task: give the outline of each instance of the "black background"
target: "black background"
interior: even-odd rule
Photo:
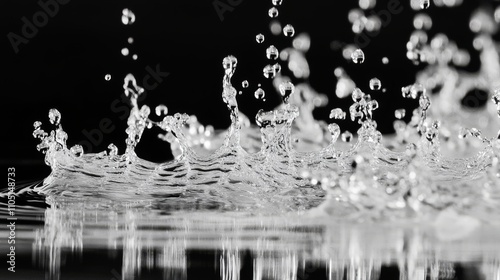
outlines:
[[[262,74],[262,68],[269,63],[265,57],[265,48],[272,44],[282,49],[291,45],[291,39],[283,36],[273,36],[269,30],[270,19],[267,14],[272,1],[236,1],[218,0],[223,3],[238,3],[229,11],[225,11],[221,21],[212,0],[202,1],[124,1],[70,0],[25,44],[20,44],[19,53],[15,53],[6,35],[11,32],[21,35],[24,16],[33,23],[33,15],[42,9],[36,1],[2,0],[0,4],[2,44],[0,64],[3,70],[0,79],[2,95],[1,165],[12,165],[22,169],[27,165],[26,177],[47,174],[49,168],[43,167],[43,155],[35,150],[37,142],[31,135],[33,122],[40,119],[49,130],[47,115],[49,108],[57,108],[62,114],[62,125],[69,135],[68,147],[87,139],[84,129],[93,135],[103,117],[111,119],[113,130],[109,133],[103,133],[103,139],[96,145],[86,145],[86,152],[100,152],[114,142],[123,153],[126,123],[122,111],[112,110],[113,101],[122,100],[123,92],[122,86],[124,75],[133,72],[141,85],[147,66],[171,73],[153,90],[148,91],[145,103],[153,107],[161,103],[166,104],[170,113],[183,112],[197,115],[202,124],[211,124],[218,128],[226,128],[229,124],[229,115],[221,97],[222,59],[229,54],[235,55],[240,62],[232,83],[240,90],[242,80],[250,80],[250,85],[238,99],[240,109],[253,120],[258,108],[271,109],[280,104],[280,98]],[[391,22],[363,49],[367,60],[360,66],[344,59],[341,50],[332,50],[331,43],[350,44],[355,40],[347,18],[348,11],[357,6],[357,1],[285,1],[279,10],[279,19],[283,25],[289,23],[295,27],[296,34],[307,32],[311,37],[311,50],[306,54],[312,71],[308,82],[318,91],[330,96],[330,105],[315,111],[316,118],[326,120],[331,109],[337,107],[348,109],[351,99],[339,100],[334,95],[336,79],[332,71],[339,66],[343,66],[360,88],[369,92],[368,81],[373,77],[378,77],[388,92],[371,94],[381,104],[374,116],[382,133],[392,133],[393,110],[403,107],[412,108],[417,104],[402,99],[399,88],[414,82],[415,73],[424,66],[416,66],[406,59],[405,44],[412,30],[412,19],[417,12],[410,8],[409,0],[401,0],[402,12],[392,16]],[[433,27],[429,35],[444,32],[461,47],[471,50],[473,34],[468,30],[468,21],[472,10],[481,5],[495,6],[494,1],[466,1],[458,8],[441,8],[433,6],[427,10],[433,19]],[[161,162],[171,158],[168,145],[156,138],[159,130],[146,131],[137,149],[139,156],[152,161]],[[120,20],[123,8],[130,8],[137,16],[135,24],[124,26]],[[252,96],[259,82],[267,92],[266,101],[257,100]],[[469,71],[476,71],[479,66],[478,54],[472,50]],[[338,122],[343,129],[355,131],[356,126],[347,120]],[[267,35],[264,44],[256,44],[254,36],[259,33]],[[385,10],[388,1],[379,1],[373,11]],[[123,47],[130,48],[130,56],[124,57],[120,52]],[[387,66],[380,61],[385,55],[391,60]],[[127,37],[134,37],[134,44],[127,44]],[[111,81],[105,81],[104,76],[108,73],[112,75]],[[131,54],[138,54],[138,61],[132,60]],[[120,101],[120,108],[126,105]]]
[[[262,76],[262,68],[268,63],[264,55],[266,46],[273,44],[280,49],[290,46],[292,39],[281,36],[272,36],[268,28],[270,21],[266,11],[272,6],[270,0],[243,0],[230,11],[225,12],[222,22],[211,1],[162,1],[72,0],[60,7],[60,11],[47,22],[27,44],[21,44],[19,52],[15,53],[7,36],[12,31],[20,36],[24,17],[32,22],[33,15],[41,10],[37,1],[17,0],[0,0],[0,32],[1,36],[0,63],[1,119],[0,162],[2,166],[15,166],[19,177],[25,180],[42,178],[51,170],[43,164],[43,155],[36,150],[37,141],[31,137],[33,122],[40,119],[49,130],[47,115],[50,108],[58,108],[61,113],[64,130],[69,134],[68,147],[87,139],[83,132],[97,130],[103,117],[111,119],[114,130],[104,134],[100,144],[90,147],[92,152],[102,151],[111,143],[115,143],[123,153],[124,147],[126,120],[122,118],[123,112],[115,113],[110,106],[116,100],[121,100],[123,78],[128,73],[133,73],[140,83],[147,72],[145,67],[160,65],[160,70],[171,73],[158,87],[148,92],[145,103],[154,106],[163,102],[168,106],[170,113],[181,112],[196,114],[202,123],[225,129],[229,124],[229,115],[221,97],[222,59],[229,54],[235,55],[240,62],[232,83],[239,89],[243,80],[250,80],[250,87],[238,98],[240,109],[252,119],[259,108],[272,109],[280,103],[280,97],[272,91],[271,82]],[[327,94],[330,98],[330,105],[315,112],[316,118],[327,120],[330,109],[337,107],[348,108],[350,100],[338,100],[334,95],[336,80],[332,70],[339,66],[344,67],[360,88],[368,92],[368,80],[373,77],[379,77],[388,92],[372,94],[381,105],[374,115],[382,132],[392,133],[393,110],[403,107],[413,108],[416,104],[402,99],[399,88],[414,82],[415,73],[425,66],[416,66],[407,60],[405,44],[412,30],[413,11],[408,0],[401,0],[403,11],[393,17],[389,24],[363,49],[367,58],[363,65],[356,65],[342,58],[341,50],[331,50],[332,41],[348,44],[354,40],[347,17],[348,11],[357,6],[355,1],[334,1],[318,0],[298,1],[284,0],[279,17],[282,24],[291,23],[298,34],[306,31],[311,36],[312,44],[307,56],[311,69],[310,84],[319,92]],[[465,70],[476,71],[479,66],[478,53],[472,50],[472,34],[467,27],[471,11],[481,5],[495,6],[493,1],[465,0],[462,6],[450,9],[432,7],[427,11],[433,17],[433,27],[429,35],[444,32],[461,47],[471,51],[471,65]],[[168,145],[156,138],[158,131],[147,131],[136,152],[143,158],[159,162],[171,159]],[[138,18],[133,25],[125,26],[120,22],[123,8],[130,8]],[[259,82],[267,92],[266,102],[254,99],[253,92]],[[357,127],[348,121],[340,121],[341,128],[354,131]],[[266,41],[259,45],[254,41],[257,33],[266,34]],[[387,7],[387,1],[379,0],[374,12]],[[119,51],[127,46],[132,53],[125,58]],[[386,55],[390,60],[389,65],[383,65],[381,60]],[[104,76],[108,73],[112,75],[111,81],[105,81]],[[134,44],[126,43],[129,36],[134,38]],[[138,54],[138,61],[131,60],[132,54]],[[398,274],[385,268],[383,273]],[[224,4],[232,1],[220,0]]]

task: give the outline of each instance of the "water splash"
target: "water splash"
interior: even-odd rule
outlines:
[[[315,108],[326,105],[328,100],[306,83],[292,83],[290,77],[282,76],[280,63],[269,64],[263,68],[263,75],[272,81],[283,102],[279,107],[269,111],[260,110],[255,117],[255,126],[239,109],[236,90],[231,81],[239,62],[233,55],[223,58],[222,100],[228,107],[231,123],[226,132],[215,132],[213,127],[201,125],[194,116],[177,113],[169,116],[167,106],[161,105],[155,108],[156,115],[164,118],[160,121],[150,120],[150,107],[137,103],[144,90],[130,73],[125,77],[123,88],[132,108],[127,123],[126,149],[122,155],[113,143],[104,152],[87,155],[79,144],[67,149],[66,142],[68,137],[61,125],[61,114],[53,108],[49,113],[49,121],[55,128],[48,133],[41,129],[42,124],[35,121],[33,136],[42,142],[36,147],[45,154],[45,162],[52,167],[52,174],[38,190],[54,196],[79,197],[83,193],[95,199],[126,203],[138,199],[173,210],[216,210],[268,215],[275,213],[308,211],[312,214],[352,220],[412,218],[421,222],[449,208],[485,223],[492,223],[500,213],[499,167],[500,143],[497,135],[488,135],[492,131],[498,131],[500,96],[496,90],[500,86],[498,48],[491,38],[493,17],[478,11],[471,18],[470,29],[478,34],[474,44],[480,52],[482,67],[476,75],[463,72],[454,67],[467,65],[471,58],[466,51],[458,48],[446,35],[438,33],[431,38],[426,32],[433,26],[427,14],[416,15],[413,22],[415,29],[407,43],[407,58],[414,63],[428,65],[416,76],[415,83],[402,87],[402,97],[418,101],[419,107],[412,111],[409,123],[404,122],[406,109],[395,110],[395,136],[382,136],[374,116],[379,106],[377,100],[360,89],[341,67],[336,69],[336,95],[341,98],[350,96],[353,102],[348,111],[350,120],[361,125],[356,135],[349,131],[342,132],[338,124],[315,120],[312,113]],[[305,56],[310,46],[310,37],[304,33],[293,38],[292,47],[278,51],[272,44],[265,50],[268,60],[282,60],[295,78],[307,79],[310,69]],[[158,165],[142,159],[134,152],[146,130],[153,127],[163,130],[159,138],[169,143],[175,159]],[[468,92],[478,87],[494,98],[480,114],[479,123],[459,104]],[[360,1],[361,10],[353,10],[348,14],[355,34],[360,30],[354,23],[365,17],[363,10],[372,8],[376,1]],[[364,51],[349,45],[342,55],[359,65],[365,61]],[[347,113],[341,108],[333,108],[329,115],[333,121],[346,119]],[[374,78],[369,81],[369,89],[376,92],[382,88],[381,80]],[[283,34],[291,38],[296,33],[291,25],[284,25]],[[267,93],[259,86],[254,94],[257,99],[265,99]],[[127,13],[127,24],[132,24],[136,17]],[[372,30],[377,24],[368,25],[366,19],[363,29]],[[265,35],[258,34],[255,41],[262,44]],[[118,195],[117,189],[126,184],[128,189]],[[70,179],[78,183],[73,187],[63,183]],[[419,1],[423,8],[428,8],[430,1]],[[249,84],[245,79],[241,86],[246,89]],[[385,56],[382,61],[386,65],[389,61]],[[453,216],[438,216],[450,220]],[[273,1],[278,7],[282,1]]]

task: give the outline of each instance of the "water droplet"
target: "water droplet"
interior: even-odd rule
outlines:
[[[230,79],[234,73],[235,69],[236,71],[237,61],[238,63],[237,58],[231,55],[224,58],[222,63],[225,71],[225,75],[229,76]]]
[[[242,87],[244,88],[248,88],[249,84],[250,83],[246,80],[245,79],[242,83]]]
[[[123,48],[121,51],[122,55],[124,56],[128,56],[129,54],[129,49],[127,48]]]
[[[83,154],[84,153],[83,148],[82,146],[77,144],[78,145],[75,145],[70,148],[70,152],[77,157],[81,157]]]
[[[329,118],[334,119],[344,120],[346,117],[346,112],[345,112],[340,108],[334,108],[336,109],[332,109],[330,113]]]
[[[135,53],[132,57],[133,60],[137,60],[138,59],[138,55],[136,54]]]
[[[168,110],[167,106],[166,106],[162,104],[158,105],[155,109],[155,112],[157,116],[166,116],[168,114]]]
[[[257,34],[256,37],[256,42],[260,44],[261,43],[263,43],[265,39],[265,36],[262,34]]]
[[[281,65],[278,63],[277,63],[273,65],[273,67],[275,71],[276,74],[281,72]]]
[[[126,25],[130,25],[134,23],[135,21],[135,15],[131,10],[127,9],[123,9],[122,13],[122,17],[121,19],[123,24]]]
[[[35,121],[33,124],[34,129],[36,130],[40,128],[42,124],[40,121]]]
[[[278,58],[279,54],[279,52],[277,48],[273,45],[270,45],[266,50],[266,55],[268,59],[276,60]]]
[[[282,4],[283,0],[272,0],[272,4],[276,6],[280,6]]]
[[[295,87],[290,81],[284,81],[286,82],[282,82],[279,86],[279,90],[285,104],[288,104],[288,101],[291,94],[293,94]]]
[[[49,120],[51,124],[58,126],[60,124],[61,116],[60,112],[56,109],[50,109],[49,112]]]
[[[382,26],[382,22],[380,18],[376,15],[369,15],[366,20],[365,27],[366,31],[370,32],[374,32],[379,31]]]
[[[374,8],[376,4],[376,0],[359,0],[359,2],[358,3],[360,8],[365,9],[363,10]]]
[[[254,96],[257,99],[263,99],[265,96],[265,91],[263,89],[259,88],[255,91]]]
[[[425,88],[422,84],[416,83],[417,84],[413,84],[410,89],[410,94],[412,99],[415,99],[422,95],[426,93],[426,89]]]
[[[118,148],[112,143],[108,145],[108,149],[110,150],[109,152],[109,156],[113,157],[117,155],[118,153]]]
[[[270,24],[270,30],[272,34],[277,36],[278,35],[281,33],[281,26],[280,22],[279,22],[275,20],[273,20]]]
[[[283,28],[283,32],[285,36],[289,37],[293,37],[295,33],[295,30],[293,26],[289,24],[288,24]]]
[[[274,18],[276,18],[278,16],[279,12],[277,8],[275,7],[273,7],[269,9],[268,13],[269,17]]]
[[[353,9],[348,12],[348,19],[350,23],[356,23],[354,22],[358,21],[364,17],[365,17],[365,15],[363,11],[359,9]]]
[[[347,143],[351,142],[353,138],[353,134],[351,132],[347,131],[346,131],[342,133],[341,136],[342,141]]]
[[[423,9],[428,9],[430,5],[430,0],[420,0],[420,8]]]
[[[275,68],[271,65],[266,65],[263,69],[263,73],[266,78],[274,78],[276,74]]]
[[[127,41],[128,41],[129,44],[131,44],[135,41],[134,40],[132,37],[129,37]]]
[[[371,90],[380,90],[381,86],[381,81],[377,78],[372,78],[369,82],[369,86]]]
[[[295,37],[292,42],[292,45],[294,49],[304,52],[306,52],[309,50],[311,42],[310,39],[309,35],[302,33],[303,34],[299,34],[299,36]]]
[[[432,27],[432,20],[429,15],[421,13],[416,15],[415,16],[413,22],[415,29],[420,30],[430,30]]]
[[[387,57],[383,57],[382,59],[382,63],[386,65],[389,63],[389,59]]]
[[[328,125],[328,129],[332,137],[332,142],[336,142],[340,134],[340,128],[336,123],[332,123]]]
[[[400,119],[404,118],[406,114],[406,110],[404,109],[396,109],[394,113],[396,118],[399,119]]]
[[[110,74],[106,74],[105,76],[105,80],[108,81],[110,81],[112,77],[111,76]]]
[[[493,34],[497,32],[498,28],[498,24],[499,23],[495,22],[494,15],[492,15],[490,10],[486,10],[480,8],[472,13],[471,18],[469,22],[469,27],[473,32],[478,33],[482,33]]]
[[[352,93],[352,98],[354,102],[358,102],[362,99],[363,99],[365,94],[358,88],[355,88]]]
[[[419,105],[421,109],[422,107],[422,110],[427,110],[429,107],[431,103],[430,104],[430,100],[428,96],[424,94],[422,95],[421,96],[419,100]]]
[[[351,57],[352,61],[357,64],[360,64],[364,62],[365,58],[364,52],[360,49],[356,49],[356,50],[352,52]]]

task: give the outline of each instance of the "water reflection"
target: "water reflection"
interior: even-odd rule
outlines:
[[[36,262],[43,265],[49,272],[48,279],[62,279],[61,272],[69,255],[82,255],[86,250],[100,249],[117,254],[114,258],[121,258],[121,267],[109,273],[111,279],[137,279],[154,270],[161,271],[163,279],[193,279],[188,272],[195,267],[209,266],[215,268],[221,279],[234,280],[251,275],[253,280],[268,279],[317,279],[315,275],[322,279],[341,280],[382,279],[381,272],[384,268],[395,264],[400,272],[400,279],[417,280],[434,279],[500,279],[500,243],[498,239],[498,229],[484,224],[470,234],[458,240],[439,240],[436,226],[375,223],[363,224],[345,224],[328,219],[309,218],[304,216],[272,217],[245,217],[240,214],[189,213],[163,213],[134,206],[120,209],[103,209],[97,204],[67,202],[54,204],[45,211],[45,226],[36,232],[33,248]],[[200,252],[213,252],[201,262],[196,259]],[[456,264],[461,264],[462,274],[457,278]]]

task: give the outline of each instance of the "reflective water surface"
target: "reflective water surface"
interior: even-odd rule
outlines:
[[[487,279],[498,280],[500,276],[500,247],[498,226],[484,224],[476,225],[456,213],[448,213],[437,218],[435,223],[373,222],[348,223],[326,217],[312,217],[305,213],[264,216],[202,209],[198,211],[175,211],[149,208],[139,202],[114,208],[86,200],[56,199],[37,195],[30,189],[35,185],[25,185],[19,189],[17,200],[18,222],[17,234],[18,246],[18,271],[13,279],[23,279],[31,274],[39,279],[83,279],[88,276],[94,279],[420,279]],[[3,193],[2,204],[7,203]],[[7,232],[2,228],[2,236]]]

